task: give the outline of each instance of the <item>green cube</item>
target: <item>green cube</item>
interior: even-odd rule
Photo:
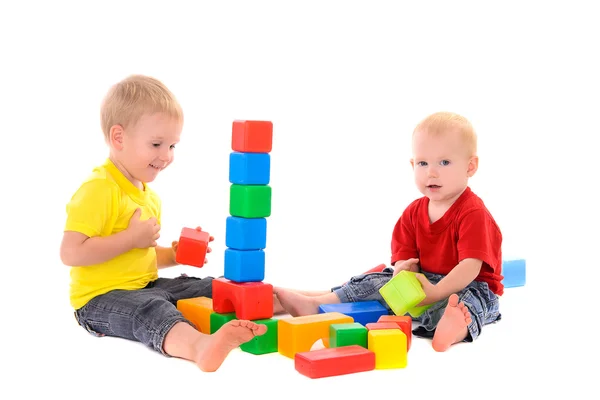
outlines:
[[[271,203],[272,191],[270,185],[246,185],[232,184],[230,188],[230,214],[233,216],[247,218],[258,218],[269,217],[271,213]]]
[[[330,340],[330,348],[354,345],[358,345],[368,349],[368,331],[366,327],[359,323],[353,322],[355,323],[345,323],[331,324],[329,332]]]
[[[404,315],[411,310],[426,297],[420,283],[416,277],[415,273],[410,271],[401,271],[388,282],[380,288],[379,292],[395,314],[400,316]],[[422,307],[414,310],[414,313],[423,312]],[[424,307],[430,307],[430,305]]]
[[[262,324],[267,326],[267,331],[262,336],[256,336],[249,341],[241,345],[240,350],[257,355],[278,352],[278,319],[262,319],[260,320],[252,320],[257,324]]]
[[[213,334],[225,324],[230,321],[236,319],[236,315],[235,312],[223,314],[218,313],[214,312],[210,314],[210,333]]]

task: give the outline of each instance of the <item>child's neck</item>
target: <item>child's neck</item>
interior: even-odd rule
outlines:
[[[445,214],[460,197],[464,192],[465,188],[457,195],[453,198],[448,200],[442,201],[429,201],[428,206],[428,214],[430,223],[432,224],[441,219]]]

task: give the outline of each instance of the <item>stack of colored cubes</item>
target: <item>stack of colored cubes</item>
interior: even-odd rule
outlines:
[[[234,120],[232,131],[232,150],[229,159],[230,204],[229,211],[230,215],[226,221],[226,247],[224,261],[224,277],[235,282],[263,282],[265,275],[265,257],[267,222],[266,218],[271,215],[270,158],[272,147],[273,124],[269,121]]]

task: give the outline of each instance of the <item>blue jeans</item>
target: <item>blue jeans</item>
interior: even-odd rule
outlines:
[[[483,326],[499,321],[501,317],[499,310],[499,297],[492,292],[486,282],[473,281],[464,289],[456,294],[459,296],[459,302],[463,302],[470,312],[472,321],[468,327],[469,333],[464,341],[471,342],[477,338],[481,333]],[[379,289],[392,278],[394,269],[389,267],[380,272],[360,275],[353,277],[344,285],[332,288],[332,292],[336,294],[342,303],[377,300],[389,310],[390,314],[394,314],[379,292]],[[419,322],[420,326],[413,330],[413,334],[421,337],[432,338],[436,327],[442,316],[448,303],[448,298],[434,304],[419,317],[413,317],[413,321]],[[444,276],[442,275],[422,272],[430,282],[437,284]]]
[[[151,282],[144,288],[136,290],[114,290],[94,298],[79,309],[75,310],[75,317],[80,325],[91,334],[98,337],[107,336],[119,337],[140,342],[168,357],[163,348],[164,337],[177,322],[185,322],[194,326],[189,320],[185,319],[176,306],[178,300],[202,296],[212,298],[212,277],[200,278],[183,276],[175,278],[160,278]]]

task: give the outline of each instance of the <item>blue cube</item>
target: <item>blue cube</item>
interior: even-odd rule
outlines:
[[[355,323],[363,324],[364,326],[369,323],[377,322],[380,316],[385,315],[389,315],[388,309],[378,301],[363,301],[359,302],[342,303],[332,304],[323,304],[319,306],[319,313],[338,312],[353,318]]]
[[[266,248],[266,229],[267,223],[266,218],[248,218],[229,216],[226,220],[226,230],[225,245],[230,248],[238,250],[257,250]]]
[[[267,185],[270,180],[270,153],[256,153],[232,152],[230,153],[229,166],[229,180],[231,184],[250,185]]]
[[[504,277],[502,282],[505,288],[524,286],[526,282],[526,263],[525,259],[512,259],[510,260],[503,260],[502,267],[502,274]]]
[[[236,282],[260,282],[264,280],[265,270],[265,252],[262,250],[245,250],[225,249],[225,259],[224,277],[229,280]]]

